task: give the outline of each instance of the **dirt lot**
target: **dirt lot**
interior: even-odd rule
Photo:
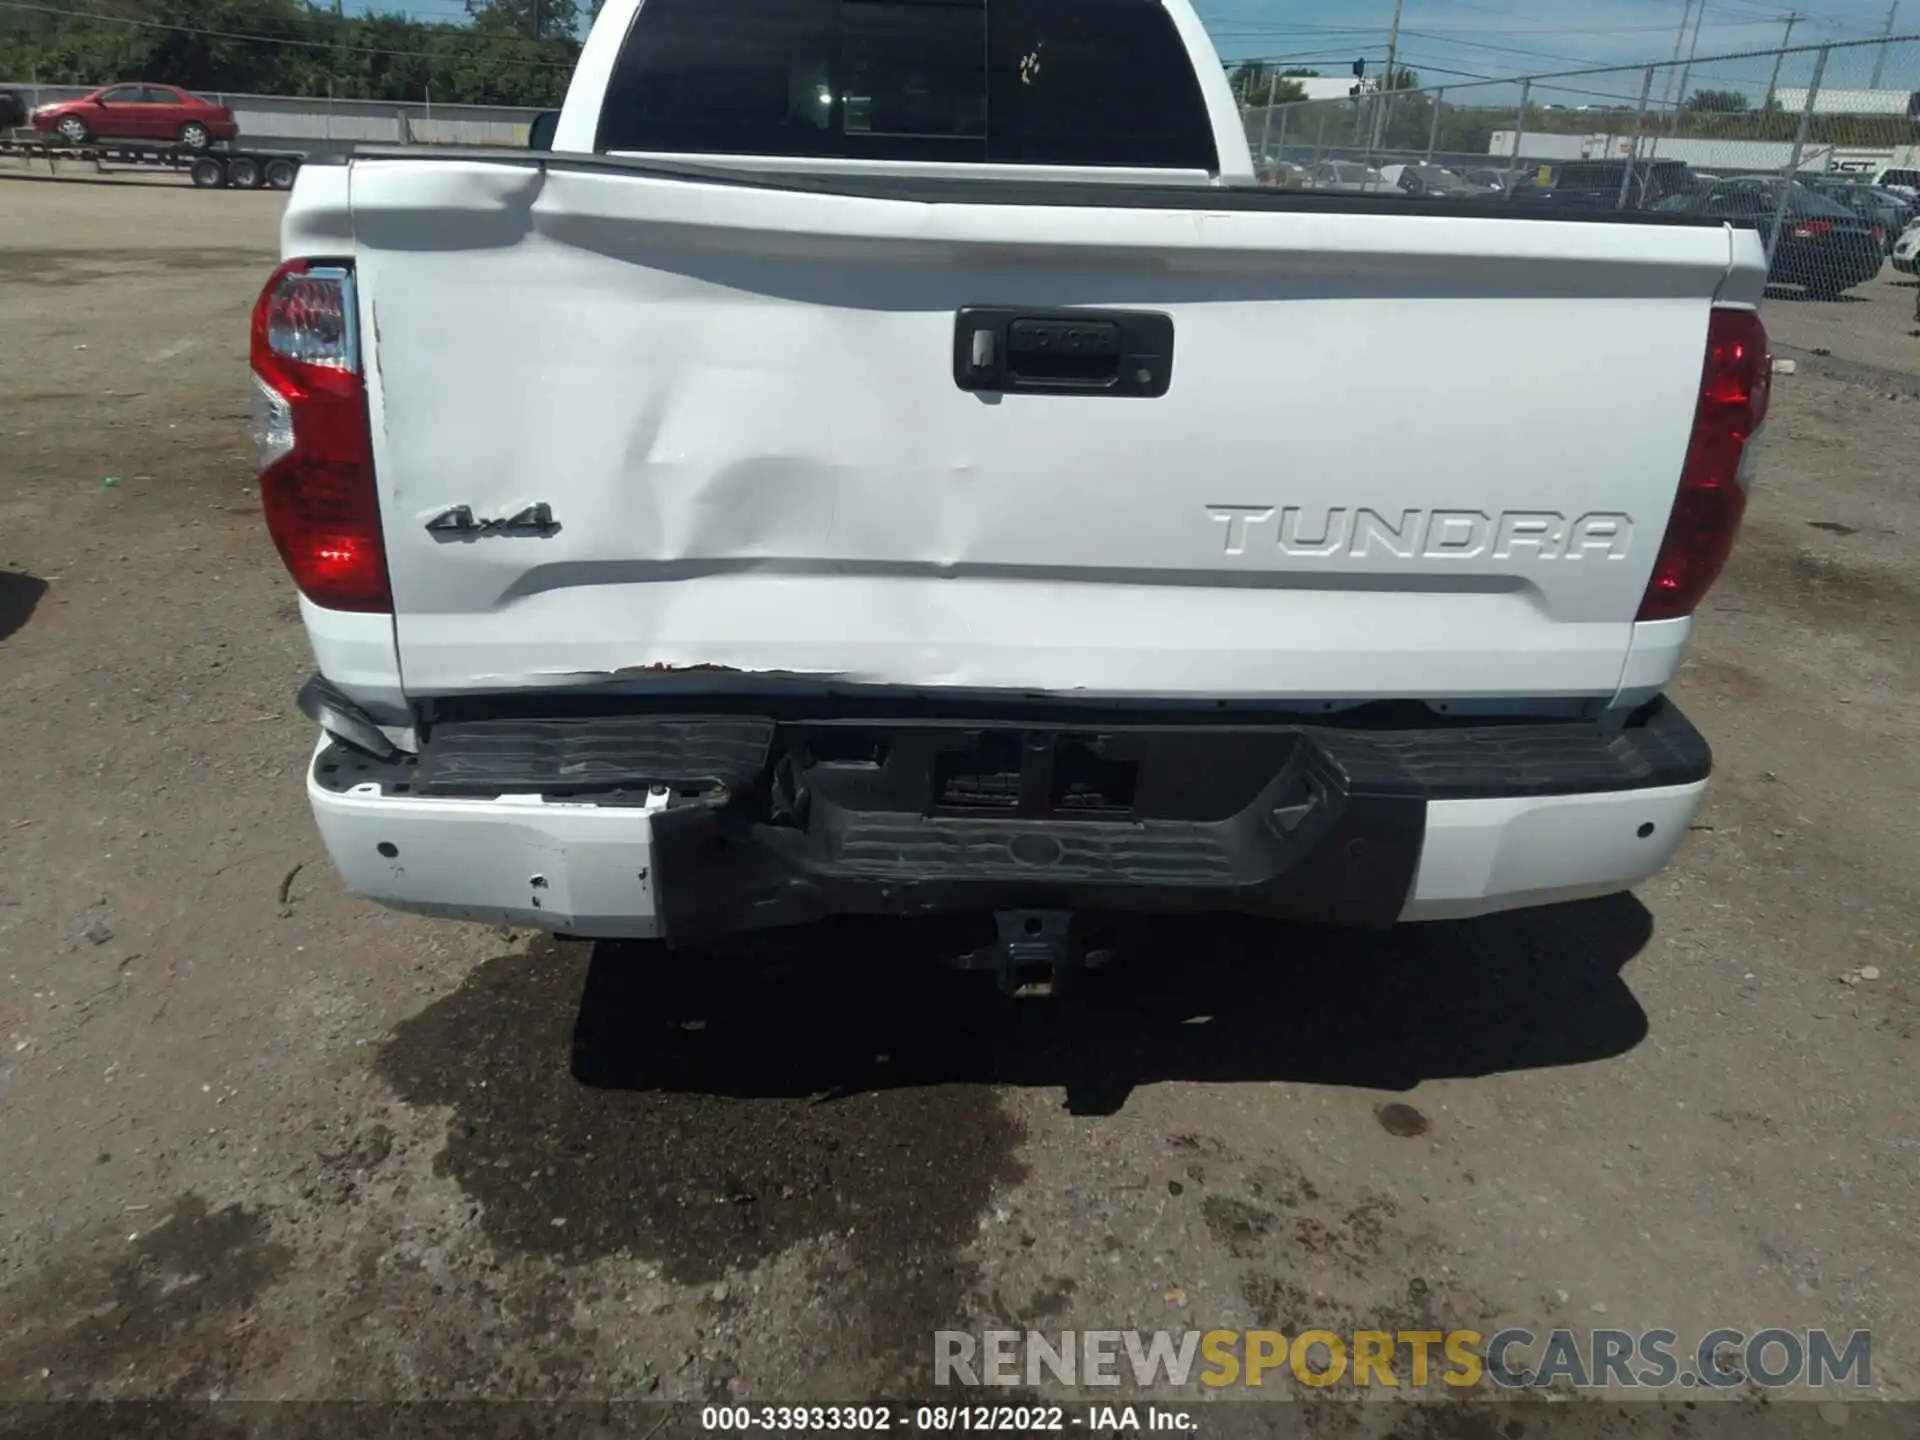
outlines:
[[[935,1327],[1001,1321],[1059,1327],[1500,1324],[1874,1327],[1878,1392],[1912,1398],[1920,1384],[1920,1090],[1915,1089],[1920,907],[1920,386],[1910,283],[1876,282],[1848,307],[1771,306],[1780,341],[1853,363],[1780,381],[1766,462],[1740,552],[1708,611],[1680,695],[1717,747],[1717,785],[1677,867],[1632,898],[1374,937],[1248,926],[1167,928],[1141,963],[1092,977],[1073,1006],[1009,1009],[982,986],[826,932],[760,991],[715,996],[647,946],[580,946],[387,914],[342,893],[317,845],[300,786],[310,730],[290,702],[310,666],[289,586],[260,525],[244,437],[245,316],[273,255],[278,199],[138,183],[0,181],[0,1005],[0,1396],[856,1398],[920,1382]]]

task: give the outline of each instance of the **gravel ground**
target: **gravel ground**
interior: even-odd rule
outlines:
[[[1899,378],[1896,388],[1920,394],[1920,280],[1901,275],[1888,265],[1878,278],[1831,302],[1814,301],[1785,288],[1778,292],[1768,316],[1777,354],[1809,363],[1825,359],[1828,372],[1844,372],[1851,378],[1871,380],[1870,372],[1883,372]]]
[[[1916,1085],[1920,604],[1920,411],[1910,282],[1877,281],[1849,306],[1772,305],[1775,334],[1808,360],[1778,387],[1765,465],[1740,550],[1706,615],[1679,694],[1718,752],[1711,803],[1675,867],[1630,898],[1372,937],[1253,925],[1160,926],[1132,965],[1090,976],[1072,1004],[1020,1007],[850,929],[813,931],[755,987],[716,991],[647,946],[585,946],[388,914],[343,894],[317,844],[300,786],[310,731],[290,702],[310,664],[289,587],[259,521],[244,433],[245,314],[273,256],[278,198],[125,182],[0,180],[0,736],[0,1396],[856,1398],[920,1383],[938,1326],[1449,1325],[1873,1326],[1880,1393],[1914,1394],[1920,1278]]]

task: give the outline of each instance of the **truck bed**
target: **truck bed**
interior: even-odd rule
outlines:
[[[978,173],[978,167],[949,166],[914,174],[861,171],[807,172],[790,165],[720,164],[691,159],[555,152],[514,152],[495,147],[415,147],[343,143],[310,157],[309,164],[345,166],[355,161],[503,165],[526,169],[619,174],[853,198],[933,204],[1037,205],[1053,208],[1101,208],[1401,216],[1411,214],[1549,223],[1725,230],[1724,222],[1684,213],[1612,208],[1555,210],[1517,205],[1500,196],[1416,197],[1396,192],[1314,191],[1227,180],[1208,185],[1149,183],[1119,177],[1093,184],[1084,179],[1016,178]]]

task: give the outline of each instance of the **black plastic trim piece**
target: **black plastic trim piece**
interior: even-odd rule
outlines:
[[[435,726],[413,779],[415,794],[451,796],[486,796],[527,791],[570,796],[664,784],[680,789],[721,785],[739,789],[756,782],[766,767],[774,723],[761,717],[654,715],[585,720],[454,721]]]
[[[1425,801],[1355,793],[1327,752],[1297,734],[1286,741],[1272,770],[1235,772],[1257,783],[1242,805],[1216,819],[1136,817],[1124,822],[1023,814],[982,815],[913,808],[856,808],[847,773],[810,772],[803,823],[765,824],[716,804],[674,805],[652,816],[653,860],[662,931],[676,944],[711,940],[729,932],[805,923],[832,915],[920,916],[1015,909],[1060,909],[1096,912],[1237,912],[1374,927],[1395,923],[1412,884],[1424,835]]]
[[[1141,770],[1142,805],[1148,814],[1172,814],[1176,799],[1277,763],[1274,748],[1308,735],[1372,790],[1429,799],[1499,798],[1615,791],[1693,783],[1710,774],[1712,754],[1704,738],[1672,701],[1658,697],[1629,716],[1545,721],[1437,717],[1417,706],[1343,713],[1335,725],[1299,715],[1240,716],[1231,722],[1205,712],[1079,710],[1039,703],[1018,708],[957,703],[938,718],[928,718],[924,701],[865,704],[814,698],[782,702],[778,717],[767,697],[706,698],[700,715],[643,709],[636,698],[543,696],[439,702],[440,719],[426,735],[417,770],[408,756],[406,780],[422,793],[485,795],[519,791],[577,795],[660,784],[723,784],[738,790],[754,785],[780,750],[806,742],[844,754],[878,746],[916,755],[921,766],[954,734],[1020,730],[1100,737],[1105,755],[1136,762],[1152,751],[1160,760]],[[916,776],[916,794],[930,782]]]
[[[1379,793],[1415,796],[1425,799],[1507,798],[1625,791],[1697,783],[1711,774],[1711,752],[1706,740],[1676,706],[1662,697],[1641,708],[1620,727],[1597,721],[1465,727],[1441,730],[1313,731],[1322,736],[1360,783]]]

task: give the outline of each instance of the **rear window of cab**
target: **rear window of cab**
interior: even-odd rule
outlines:
[[[643,0],[621,48],[599,118],[596,150],[1214,170],[1218,160],[1204,98],[1173,20],[1156,0]]]

